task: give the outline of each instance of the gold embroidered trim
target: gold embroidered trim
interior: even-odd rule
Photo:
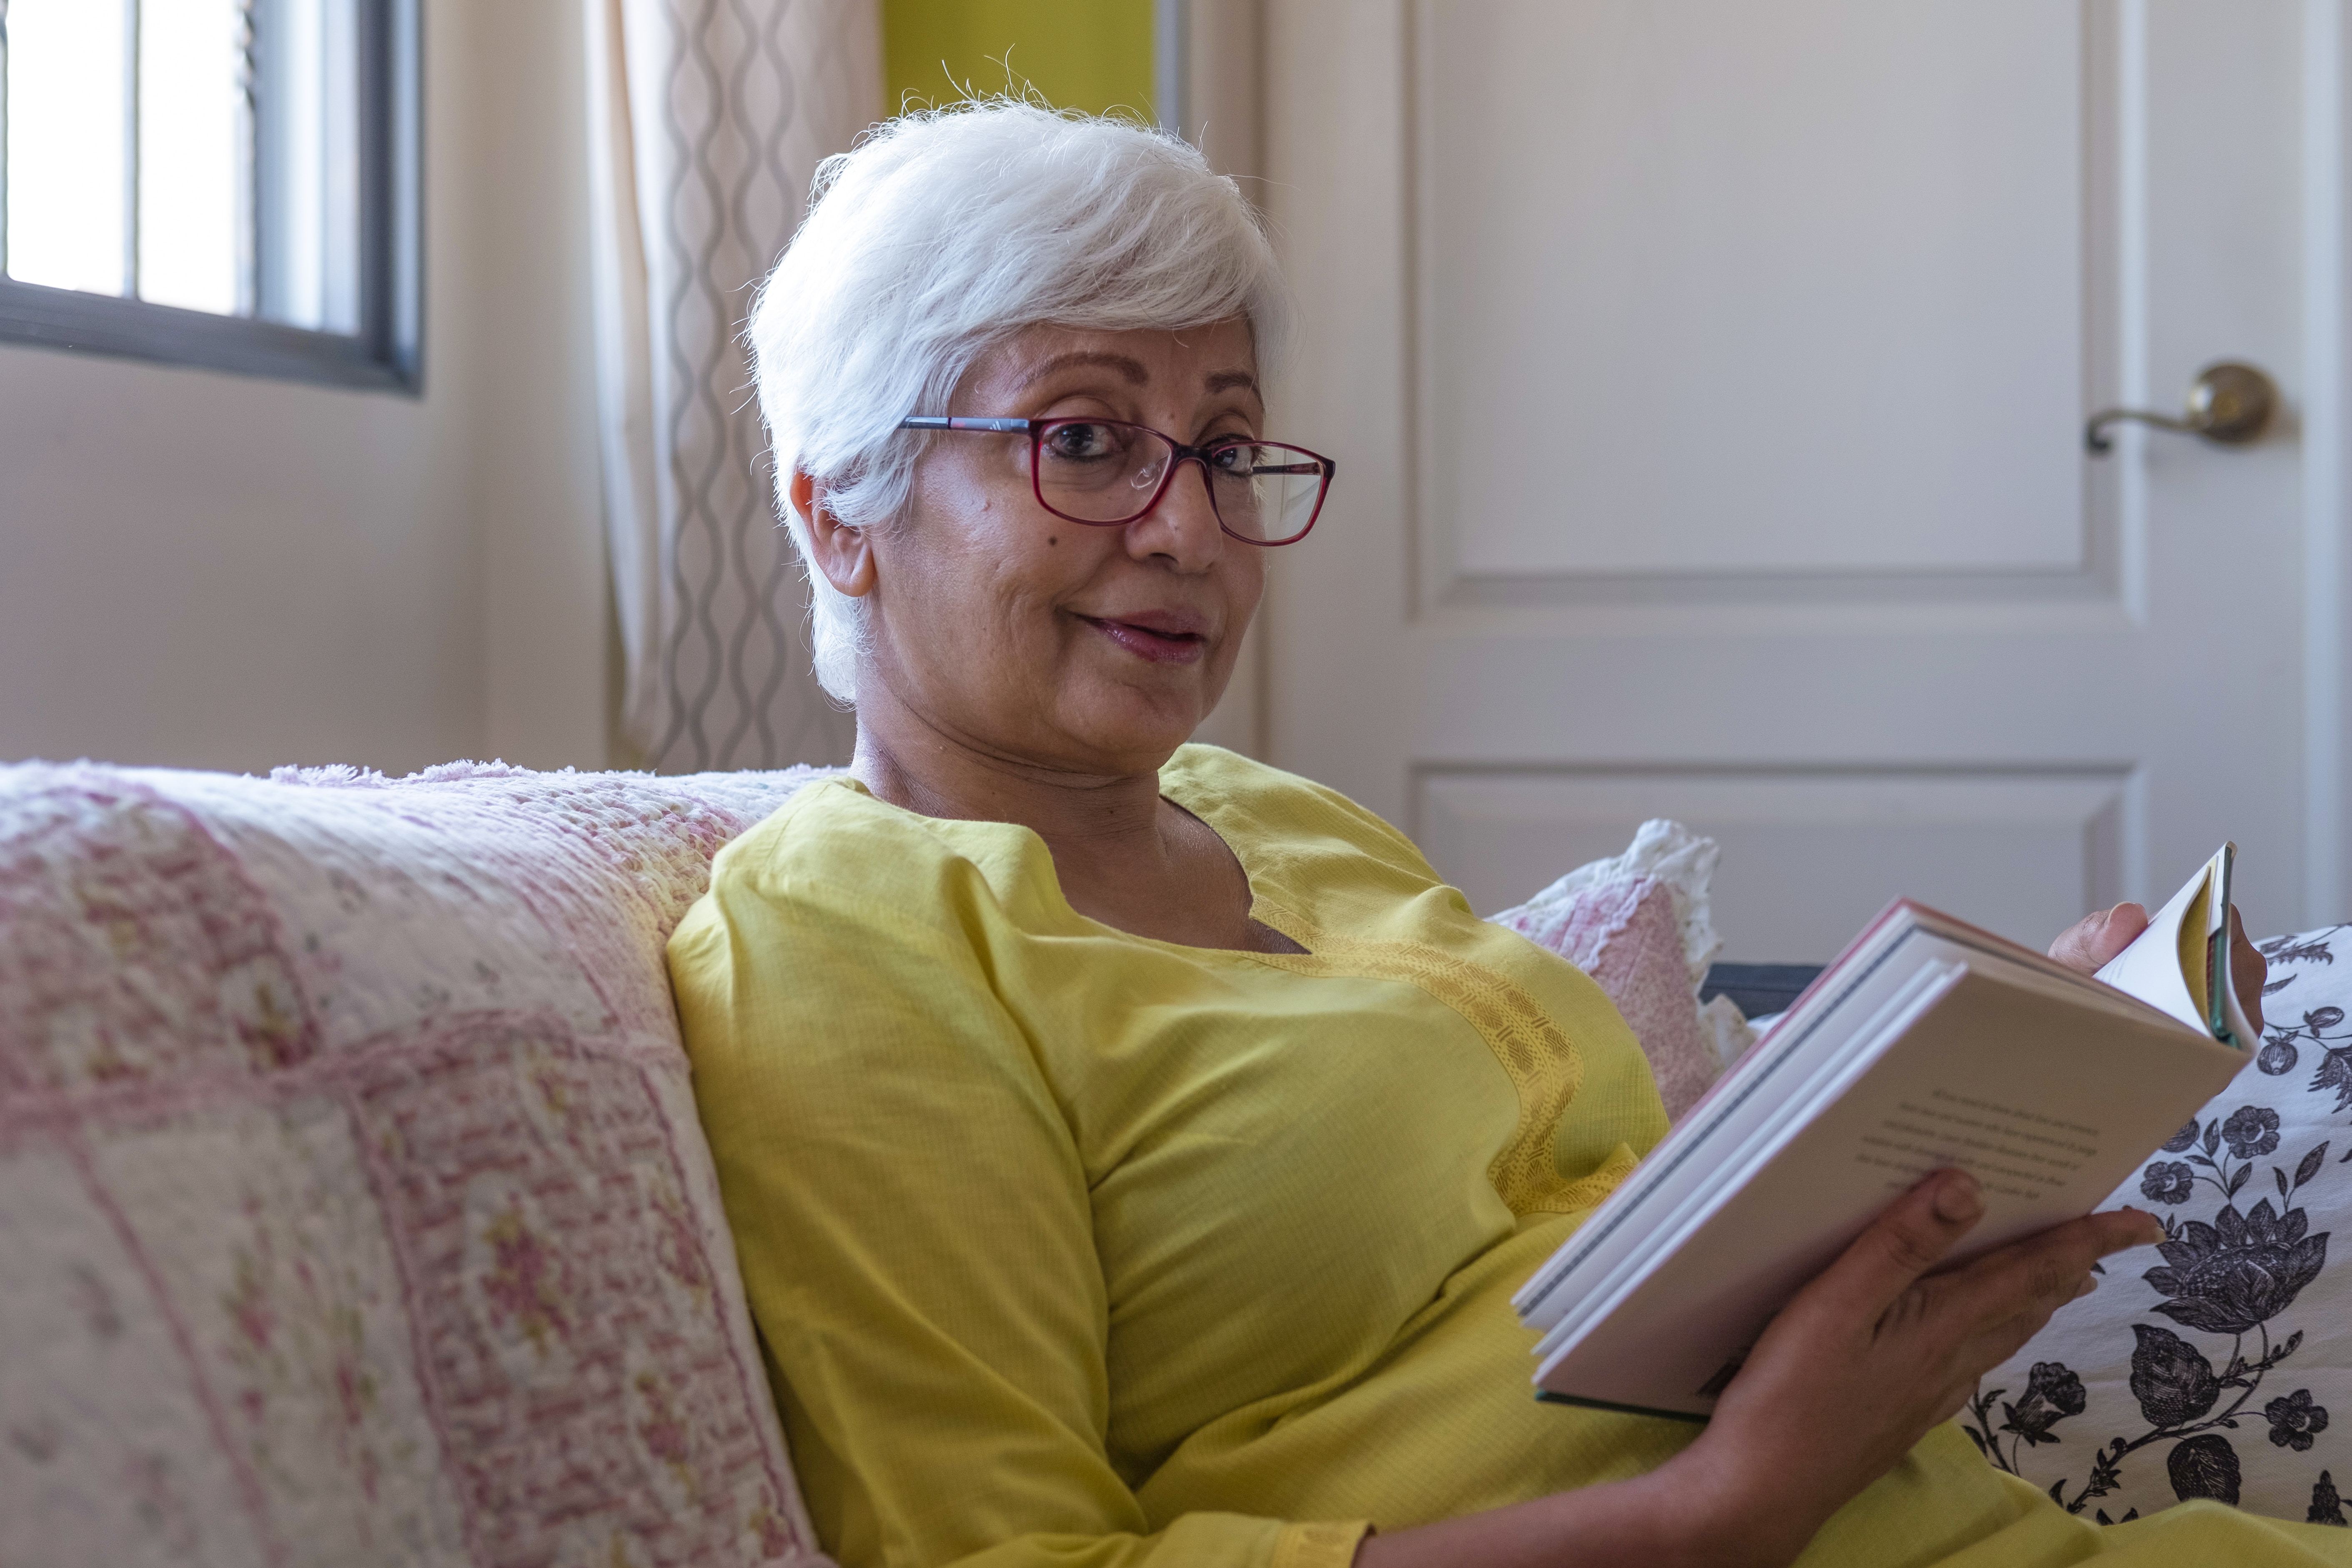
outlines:
[[[1362,1539],[1371,1531],[1370,1521],[1309,1521],[1286,1523],[1277,1533],[1269,1568],[1344,1568],[1351,1562]]]
[[[1630,1175],[1640,1160],[1630,1145],[1621,1142],[1605,1161],[1586,1176],[1569,1183],[1554,1194],[1552,1204],[1546,1212],[1569,1213],[1596,1206]]]
[[[1591,1206],[1625,1174],[1614,1157],[1600,1170],[1573,1182],[1559,1175],[1553,1155],[1554,1131],[1580,1085],[1584,1064],[1577,1047],[1531,996],[1491,969],[1417,943],[1358,939],[1318,931],[1284,909],[1280,929],[1310,950],[1307,954],[1253,953],[1261,963],[1308,975],[1344,975],[1409,982],[1460,1016],[1479,1032],[1510,1079],[1519,1100],[1519,1117],[1512,1140],[1489,1165],[1488,1178],[1515,1216],[1535,1212],[1567,1213]]]

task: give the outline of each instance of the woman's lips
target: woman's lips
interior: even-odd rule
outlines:
[[[1164,632],[1131,622],[1083,616],[1079,617],[1124,649],[1150,662],[1171,664],[1191,664],[1204,657],[1208,643],[1204,636],[1195,632]]]

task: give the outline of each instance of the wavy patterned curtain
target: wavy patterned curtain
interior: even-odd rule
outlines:
[[[815,166],[879,116],[883,93],[878,0],[586,0],[598,385],[609,544],[624,669],[623,729],[643,764],[666,773],[846,760],[855,724],[826,700],[809,672],[804,587],[774,510],[773,487],[741,334],[757,285],[800,223]]]

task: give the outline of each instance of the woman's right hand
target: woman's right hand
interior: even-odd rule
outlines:
[[[1888,1206],[1836,1261],[1777,1315],[1725,1394],[1709,1426],[1687,1449],[1646,1475],[1365,1539],[1355,1568],[1448,1568],[1467,1562],[1491,1568],[1553,1568],[1566,1561],[1598,1568],[1776,1568],[1795,1559],[1831,1516],[1902,1459],[1931,1428],[1958,1413],[1983,1373],[2017,1351],[2061,1305],[2087,1289],[2098,1258],[2161,1238],[2153,1216],[2129,1209],[2080,1218],[1990,1253],[1956,1270],[1929,1274],[1981,1217],[1983,1205],[1974,1178],[1948,1168],[1929,1175]]]
[[[2093,1288],[2092,1264],[2103,1256],[2162,1239],[2156,1218],[2131,1208],[2088,1215],[2002,1247],[1948,1273],[1930,1273],[1982,1216],[1977,1181],[1964,1171],[1947,1169],[1929,1175],[1884,1211],[1841,1257],[1778,1315],[1725,1394],[1705,1434],[1664,1468],[1678,1470],[1676,1492],[1697,1502],[1696,1526],[1716,1538],[1703,1554],[1715,1562],[1779,1563],[1792,1560],[1834,1512],[1901,1459],[1931,1428],[1958,1413],[1982,1375],[2013,1353],[2063,1304]]]

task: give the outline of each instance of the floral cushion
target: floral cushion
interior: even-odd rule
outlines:
[[[722,843],[772,810],[811,775],[545,774],[458,763],[397,783],[335,769],[273,780],[28,763],[0,774],[0,1563],[710,1564],[817,1563],[747,1314],[667,991],[662,945]]]
[[[2101,1207],[2129,1204],[2158,1214],[2168,1235],[2160,1246],[2107,1258],[2098,1291],[2063,1309],[2039,1336],[1985,1379],[1960,1420],[1992,1462],[2046,1489],[2072,1511],[2116,1521],[2194,1498],[2210,1498],[2273,1516],[2345,1525],[2344,1489],[2352,1487],[2352,1272],[2328,1267],[2330,1242],[2352,1219],[2352,928],[2336,927],[2262,943],[2271,965],[2264,1041],[2253,1062]]]
[[[1670,1116],[1677,1121],[1753,1038],[1736,1007],[1726,998],[1701,1005],[1696,994],[1720,945],[1711,924],[1710,883],[1719,847],[1676,822],[1656,818],[1643,824],[1625,853],[1570,870],[1525,904],[1488,918],[1559,953],[1587,973],[1610,997],[1633,1029],[1650,1064]]]

